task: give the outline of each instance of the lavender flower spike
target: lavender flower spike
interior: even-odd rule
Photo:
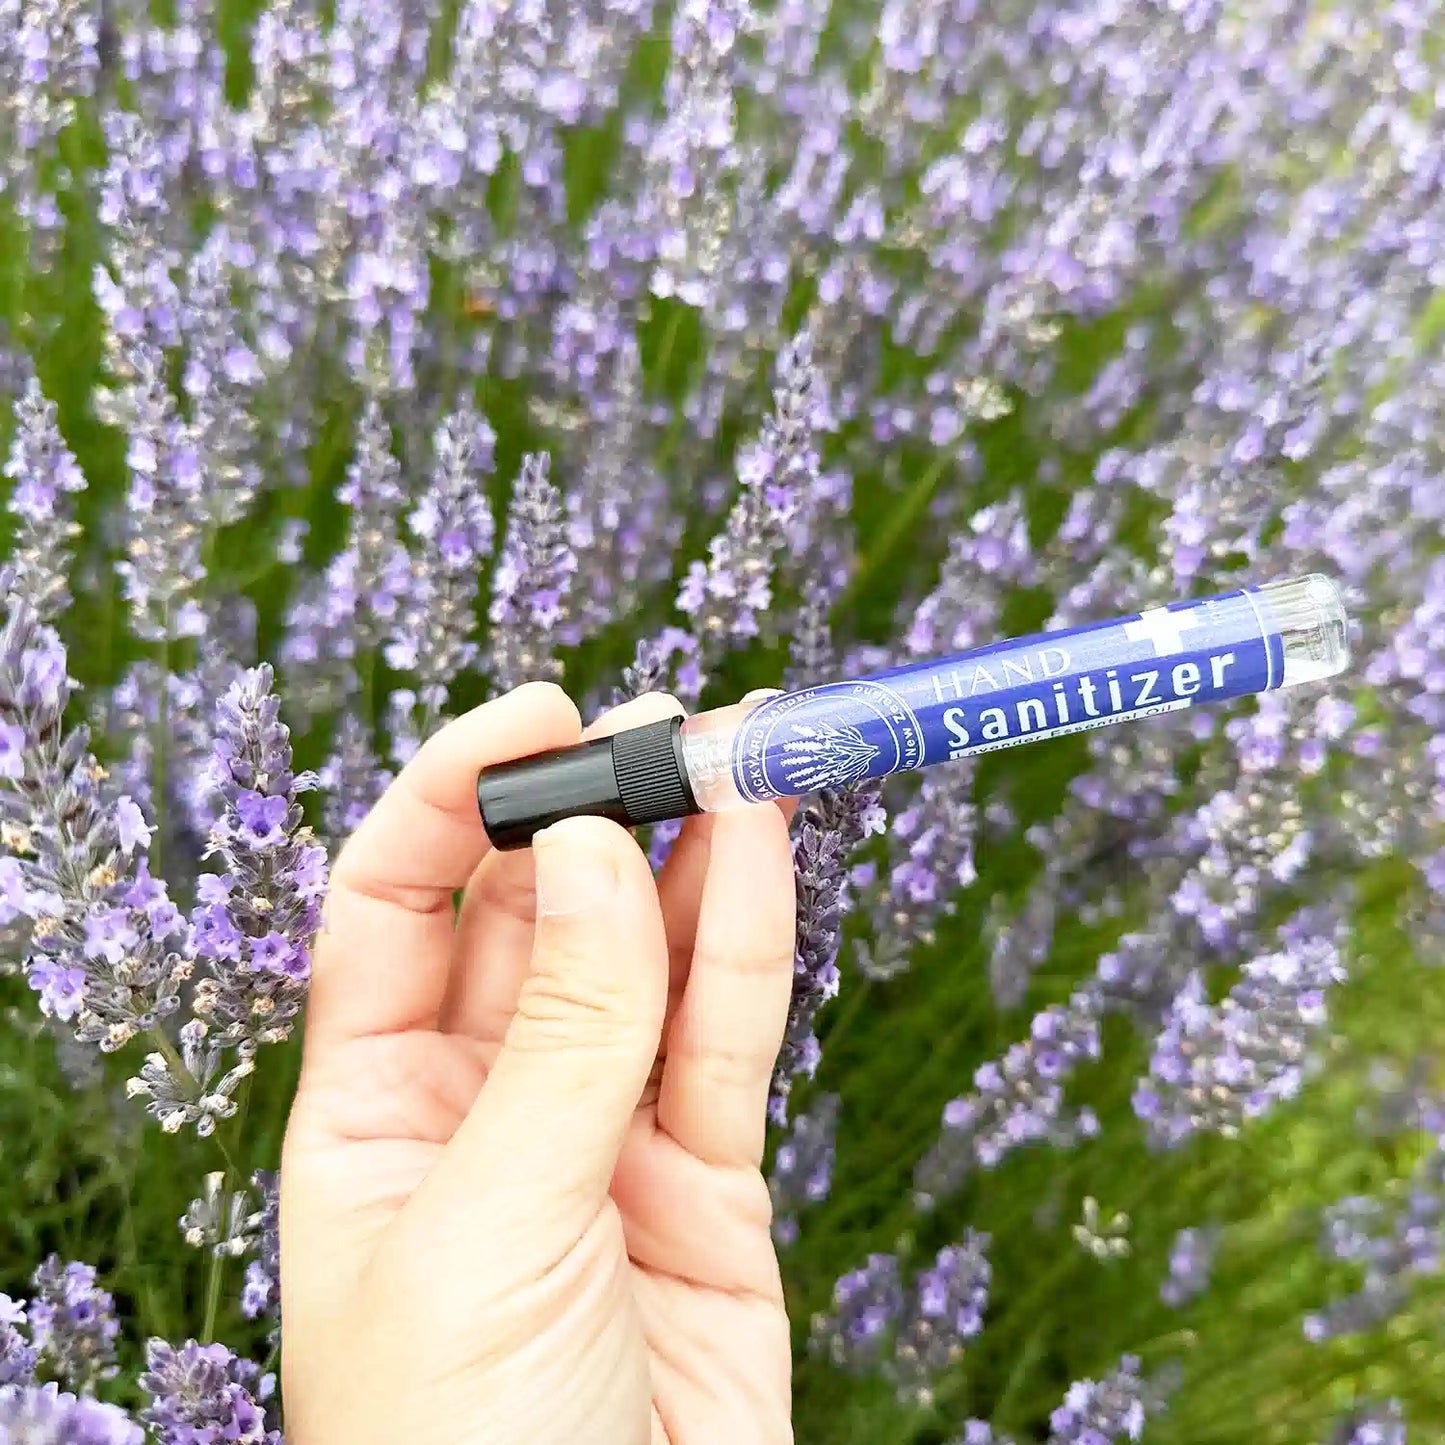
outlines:
[[[144,863],[150,833],[136,803],[103,787],[105,774],[88,751],[86,730],[63,731],[62,718],[71,694],[65,650],[51,629],[40,626],[28,605],[16,603],[0,635],[0,779],[7,789],[0,801],[0,835],[18,865],[18,882],[6,907],[33,920],[25,973],[44,1013],[75,1024],[78,1039],[109,1051],[152,1029],[177,1007],[179,985],[189,972],[183,919]]]
[[[197,986],[196,1014],[218,1028],[220,1039],[245,1048],[285,1040],[300,1010],[309,978],[311,954],[327,880],[326,857],[303,818],[299,796],[316,785],[314,775],[293,773],[289,730],[280,720],[271,669],[264,665],[241,675],[218,705],[211,774],[226,806],[211,835],[208,854],[220,858],[225,870],[202,881],[192,919],[197,953],[211,974]]]
[[[774,570],[789,519],[807,498],[808,479],[816,476],[817,460],[813,439],[818,426],[821,385],[813,363],[810,337],[803,332],[780,353],[772,410],[757,441],[740,455],[738,469],[741,490],[722,533],[711,541],[708,562],[694,562],[678,594],[678,608],[691,617],[707,665],[733,641],[757,636],[760,618],[771,605]]]
[[[25,1385],[33,1382],[37,1352],[20,1328],[29,1322],[24,1301],[18,1301],[0,1293],[0,1392],[7,1386]]]
[[[440,423],[433,440],[434,465],[430,484],[407,522],[420,547],[386,655],[391,667],[414,674],[426,720],[423,735],[443,710],[451,682],[474,663],[479,650],[473,637],[480,565],[492,549],[494,527],[482,477],[492,469],[493,433],[486,420],[467,404]]]
[[[71,544],[81,531],[75,520],[72,496],[85,488],[85,480],[58,427],[56,406],[42,395],[39,382],[32,376],[15,406],[16,430],[3,474],[14,482],[8,508],[20,521],[11,559],[5,570],[3,592],[26,598],[42,622],[54,621],[70,603],[67,575]]]
[[[1399,1400],[1391,1400],[1379,1405],[1372,1405],[1353,1411],[1339,1423],[1329,1438],[1328,1445],[1406,1445],[1407,1439],[1404,1415]]]
[[[982,1065],[974,1075],[974,1092],[945,1105],[941,1135],[914,1172],[919,1207],[930,1208],[953,1191],[975,1167],[993,1168],[1014,1149],[1037,1140],[1065,1148],[1098,1132],[1098,1122],[1090,1109],[1069,1110],[1064,1101],[1064,1086],[1072,1072],[1085,1061],[1099,1057],[1102,1001],[1096,989],[1083,987],[1064,1004],[1043,1011],[1033,1019],[1028,1038],[1010,1047],[1000,1060]]]
[[[272,670],[265,666],[241,674],[218,705],[210,775],[224,805],[211,835],[207,854],[220,857],[225,871],[202,876],[190,922],[195,954],[204,971],[194,993],[194,1016],[181,1028],[179,1040],[188,1078],[177,1080],[161,1054],[152,1054],[127,1087],[132,1096],[147,1098],[147,1110],[172,1132],[190,1123],[205,1136],[234,1111],[234,1090],[252,1070],[258,1046],[286,1040],[301,1009],[309,977],[311,952],[327,882],[326,855],[303,820],[299,796],[316,782],[312,774],[293,775],[289,731],[279,720],[279,699],[271,692]]]
[[[788,1135],[779,1145],[775,1153],[768,1184],[773,1206],[772,1234],[779,1247],[788,1247],[797,1242],[799,1231],[797,1215],[803,1210],[825,1199],[830,1189],[840,1100],[836,1094],[822,1094],[809,1110],[797,1116]]]
[[[235,1441],[242,1445],[282,1445],[275,1376],[263,1373],[255,1363],[237,1356],[222,1344],[202,1344],[188,1340],[180,1349],[154,1338],[147,1345],[147,1368],[139,1383],[149,1402],[140,1415],[159,1445],[218,1445]]]
[[[797,893],[793,990],[783,1044],[775,1068],[769,1112],[774,1124],[786,1121],[788,1097],[798,1077],[812,1078],[822,1055],[814,1029],[819,1010],[837,994],[840,982],[837,960],[842,938],[842,920],[848,906],[847,886],[856,851],[869,836],[883,830],[884,819],[878,783],[865,783],[854,788],[822,792],[803,805],[792,845]]]
[[[965,1343],[982,1333],[991,1280],[991,1269],[985,1252],[990,1242],[988,1236],[968,1231],[960,1244],[940,1250],[933,1265],[916,1275],[912,1306],[896,1340],[892,1374],[901,1402],[924,1407],[932,1403],[935,1384],[963,1355]]]
[[[1141,1439],[1152,1404],[1136,1358],[1125,1355],[1116,1369],[1101,1381],[1083,1380],[1071,1385],[1062,1404],[1052,1412],[1048,1445],[1113,1445]]]
[[[120,1329],[112,1295],[98,1286],[95,1267],[80,1262],[64,1263],[53,1254],[36,1270],[33,1280],[35,1293],[27,1308],[33,1343],[38,1353],[38,1367],[80,1392],[115,1374],[115,1342]]]
[[[558,680],[563,669],[553,655],[558,635],[567,618],[576,558],[568,544],[566,523],[559,492],[549,479],[550,461],[544,453],[525,456],[508,512],[506,537],[495,573],[489,617],[492,627],[488,660],[493,683],[498,692],[506,692],[529,680]]]
[[[143,1445],[143,1430],[117,1406],[63,1392],[53,1383],[40,1386],[0,1386],[0,1440],[18,1445]]]
[[[257,1256],[248,1263],[241,1303],[242,1314],[249,1320],[271,1315],[279,1324],[280,1252],[279,1215],[280,1208],[279,1173],[271,1171],[258,1171],[251,1180],[261,1196],[258,1232],[256,1238]]]
[[[1330,937],[1287,937],[1284,949],[1252,959],[1245,966],[1242,979],[1219,1006],[1210,1005],[1201,974],[1193,971],[1172,1004],[1154,1048],[1149,1075],[1135,1090],[1134,1107],[1156,1145],[1171,1148],[1201,1129],[1233,1136],[1245,1122],[1299,1092],[1308,1047],[1327,1020],[1326,1001],[1329,989],[1346,976],[1337,943]]]

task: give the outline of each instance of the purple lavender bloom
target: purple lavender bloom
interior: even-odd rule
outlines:
[[[1178,1308],[1202,1295],[1207,1290],[1222,1233],[1216,1226],[1182,1229],[1175,1237],[1170,1250],[1167,1277],[1160,1288],[1160,1298],[1169,1307]]]
[[[303,716],[334,710],[356,690],[356,670],[383,642],[397,620],[408,591],[411,567],[399,533],[405,502],[401,465],[391,451],[391,430],[375,395],[367,397],[358,425],[354,453],[338,496],[349,508],[346,542],[322,575],[300,593],[290,611],[281,660],[300,686],[291,688],[288,700],[301,706]]]
[[[304,822],[299,797],[317,783],[314,775],[293,773],[289,730],[281,721],[270,668],[263,666],[240,675],[218,705],[211,774],[225,805],[211,835],[210,852],[221,860],[227,890],[219,901],[198,905],[196,925],[207,919],[225,923],[222,938],[240,935],[247,953],[236,959],[228,946],[209,951],[198,940],[196,953],[211,971],[196,989],[195,1014],[219,1030],[219,1038],[246,1053],[257,1045],[286,1039],[301,1007],[325,884],[325,854]]]
[[[821,792],[802,806],[795,828],[793,855],[797,892],[793,989],[783,1044],[775,1067],[769,1111],[773,1123],[785,1123],[790,1090],[798,1077],[812,1078],[822,1055],[814,1029],[819,1010],[838,993],[840,978],[837,961],[842,935],[842,919],[850,904],[848,884],[857,851],[870,835],[884,828],[877,783],[865,783],[855,787]]]
[[[17,535],[4,574],[3,591],[27,599],[42,622],[52,622],[70,603],[67,575],[71,548],[80,531],[74,515],[74,496],[85,488],[85,480],[59,429],[55,404],[44,398],[37,380],[32,376],[15,407],[15,432],[3,474],[14,482],[8,508],[18,521]]]
[[[966,1343],[982,1333],[992,1274],[986,1254],[990,1238],[968,1230],[960,1244],[941,1249],[933,1265],[917,1274],[906,1315],[900,1328],[889,1373],[903,1403],[918,1406],[932,1405],[934,1388],[939,1379],[962,1359]]]
[[[965,1422],[963,1434],[950,1441],[948,1445],[1014,1445],[1013,1439],[995,1431],[988,1422],[974,1419]]]
[[[339,723],[331,755],[320,770],[318,780],[323,793],[323,830],[328,842],[338,847],[353,833],[380,797],[391,780],[391,774],[382,767],[372,747],[368,730],[353,713],[347,712]]]
[[[488,650],[488,665],[495,691],[506,692],[529,680],[557,680],[563,671],[554,654],[558,636],[568,617],[576,558],[568,544],[562,504],[557,489],[549,479],[550,460],[544,453],[525,456],[508,511],[506,535],[495,573],[489,616],[491,627]]]
[[[783,349],[779,356],[773,409],[755,444],[740,455],[738,465],[741,490],[723,530],[710,544],[708,562],[693,562],[678,595],[678,608],[690,617],[706,664],[710,664],[733,642],[758,635],[760,618],[772,604],[773,576],[789,522],[807,498],[807,480],[818,468],[814,437],[820,419],[817,410],[818,376],[812,362],[810,337],[804,332]]]
[[[1115,1370],[1101,1381],[1081,1380],[1070,1386],[1063,1403],[1051,1414],[1048,1445],[1116,1445],[1141,1438],[1152,1403],[1137,1360],[1131,1356],[1124,1356]]]
[[[676,296],[691,306],[704,306],[711,300],[716,248],[730,227],[727,178],[738,167],[732,75],[736,42],[752,21],[747,0],[684,0],[675,13],[672,30],[672,62],[665,84],[666,114],[649,141],[646,163],[651,178],[651,225],[657,257],[650,287],[658,296]]]
[[[811,1341],[813,1349],[825,1354],[834,1364],[852,1371],[868,1371],[883,1361],[895,1329],[905,1310],[905,1295],[897,1256],[873,1253],[862,1267],[839,1278],[834,1288],[831,1313],[817,1315],[812,1322]]]
[[[248,1263],[241,1300],[242,1314],[249,1319],[272,1317],[279,1328],[280,1294],[280,1214],[279,1173],[272,1171],[258,1171],[251,1180],[260,1197],[259,1221],[254,1237],[257,1256]]]
[[[492,551],[494,527],[483,478],[491,471],[495,436],[483,417],[466,404],[438,425],[433,438],[434,463],[430,485],[407,521],[418,546],[411,563],[411,578],[385,653],[389,665],[416,677],[416,696],[422,705],[421,736],[428,734],[444,711],[451,682],[474,665],[479,649],[474,638],[480,567]]]
[[[63,1392],[54,1383],[38,1386],[0,1386],[0,1438],[18,1445],[143,1445],[143,1430],[117,1406]]]
[[[971,797],[975,769],[965,762],[925,775],[911,804],[898,811],[889,834],[890,850],[897,859],[887,873],[884,891],[873,908],[873,937],[859,947],[860,968],[868,977],[882,980],[894,977],[907,969],[916,948],[934,943],[938,920],[954,912],[957,892],[975,881],[974,844],[978,817]]]
[[[567,489],[568,540],[577,558],[577,576],[574,584],[575,628],[579,637],[633,611],[648,584],[661,584],[671,576],[673,553],[681,535],[683,519],[671,504],[666,476],[650,455],[657,428],[653,424],[654,407],[643,395],[640,351],[633,338],[620,339],[607,370],[608,388],[592,402],[593,424],[580,435],[576,479]]]
[[[27,1308],[32,1342],[38,1353],[37,1369],[82,1392],[116,1373],[115,1342],[120,1329],[112,1295],[98,1285],[95,1267],[80,1262],[64,1263],[53,1254],[36,1271],[32,1280],[34,1291]]]
[[[0,1391],[9,1386],[25,1386],[33,1381],[38,1352],[19,1328],[27,1323],[27,1315],[24,1301],[18,1301],[0,1293]]]
[[[885,979],[906,971],[916,947],[933,943],[938,921],[954,912],[958,892],[975,881],[974,844],[978,821],[972,799],[974,767],[967,762],[933,770],[923,777],[911,805],[900,810],[889,836],[890,859],[873,902],[873,937],[861,954],[861,965],[868,976]],[[1001,633],[1001,611],[1009,589],[1031,583],[1036,572],[1022,501],[1017,498],[977,512],[953,539],[936,588],[916,609],[905,642],[910,656],[927,657],[979,646]]]
[[[255,408],[263,378],[260,362],[246,340],[242,317],[231,296],[252,257],[248,249],[231,236],[225,227],[217,227],[189,261],[181,286],[179,319],[186,355],[182,378],[196,453],[206,478],[204,501],[211,527],[231,525],[245,515],[261,483],[260,440]]]
[[[1090,1109],[1070,1110],[1064,1102],[1064,1086],[1077,1066],[1100,1055],[1101,998],[1095,990],[1087,987],[1077,990],[1067,1003],[1043,1011],[1033,1019],[1028,1038],[1010,1047],[1000,1060],[981,1065],[974,1075],[974,1091],[945,1105],[940,1136],[915,1169],[915,1195],[922,1208],[930,1208],[956,1189],[976,1167],[992,1169],[1017,1147],[1038,1141],[1065,1148],[1098,1132],[1098,1122]]]
[[[1033,975],[1046,962],[1052,947],[1059,905],[1059,885],[1053,877],[1046,877],[1044,885],[1031,889],[1018,916],[1011,920],[1005,919],[1000,900],[994,899],[985,925],[990,954],[989,973],[995,1003],[1001,1009],[1012,1009],[1022,1003]]]
[[[187,970],[183,923],[157,883],[154,896],[137,905],[126,898],[133,876],[143,872],[144,855],[133,835],[129,852],[122,844],[116,799],[104,785],[104,774],[88,751],[84,728],[66,732],[61,719],[71,694],[63,646],[23,604],[15,604],[0,636],[0,725],[19,728],[24,736],[22,773],[7,778],[9,791],[1,806],[11,853],[17,856],[22,887],[21,906],[33,925],[25,964],[44,1009],[74,1021],[78,1039],[111,1051],[151,1028],[177,1007],[179,985]]]
[[[193,947],[201,973],[192,1000],[193,1017],[180,1029],[179,1040],[187,1077],[177,1081],[161,1053],[151,1054],[127,1088],[169,1132],[192,1124],[203,1137],[235,1111],[234,1090],[253,1069],[257,1048],[288,1038],[302,1007],[326,881],[325,852],[304,822],[299,796],[315,784],[314,775],[293,773],[289,731],[279,718],[279,700],[271,691],[272,671],[266,666],[240,674],[217,705],[209,781],[223,804],[210,833],[207,852],[220,859],[224,871],[201,884],[190,922]]]
[[[1409,1301],[1412,1281],[1439,1274],[1442,1256],[1442,1230],[1445,1226],[1445,1149],[1436,1138],[1411,1177],[1404,1199],[1398,1202],[1348,1196],[1326,1210],[1320,1251],[1331,1259],[1358,1266],[1364,1271],[1360,1290],[1332,1301],[1323,1309],[1305,1316],[1305,1337],[1316,1343],[1377,1328],[1397,1315]]]
[[[94,94],[99,64],[99,26],[94,9],[80,0],[35,0],[26,4],[1,6],[0,87],[0,193],[9,193],[11,206],[37,241],[51,241],[62,225],[55,189],[67,187],[70,177],[59,137],[72,121],[80,103]],[[33,256],[37,264],[45,264],[54,248],[38,245]]]
[[[857,1372],[879,1369],[893,1385],[901,1402],[915,1406],[930,1405],[936,1380],[961,1359],[965,1342],[981,1333],[992,1273],[985,1254],[989,1237],[969,1232],[961,1243],[941,1250],[932,1265],[918,1272],[910,1288],[903,1287],[898,1259],[894,1255],[873,1254],[864,1266],[840,1278],[834,1288],[832,1312],[814,1317],[810,1345],[839,1366]]]
[[[773,1210],[772,1234],[779,1247],[790,1247],[796,1243],[799,1233],[798,1214],[827,1198],[831,1183],[840,1100],[836,1094],[823,1094],[805,1111],[794,1118],[787,1134],[777,1147],[769,1177],[769,1187]]]
[[[221,1345],[188,1341],[178,1349],[154,1338],[147,1344],[147,1370],[140,1378],[140,1387],[149,1400],[140,1417],[161,1445],[282,1445],[275,1377]]]
[[[1369,1405],[1351,1411],[1337,1423],[1326,1445],[1406,1445],[1407,1438],[1404,1413],[1400,1401],[1391,1400],[1378,1404]]]
[[[1327,1021],[1326,1000],[1331,987],[1346,977],[1337,941],[1329,936],[1301,936],[1282,929],[1283,950],[1253,958],[1245,964],[1242,978],[1220,1005],[1211,1005],[1201,973],[1192,971],[1170,1008],[1153,1050],[1149,1076],[1136,1087],[1133,1105],[1157,1147],[1174,1147],[1201,1129],[1233,1136],[1246,1120],[1259,1116],[1299,1091],[1309,1046]]]

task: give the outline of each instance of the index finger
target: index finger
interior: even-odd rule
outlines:
[[[319,1041],[436,1027],[448,984],[453,948],[453,897],[489,850],[476,799],[476,777],[484,767],[580,740],[580,719],[574,703],[554,684],[532,682],[449,723],[423,744],[342,849],[333,869],[323,928],[317,943],[307,1015],[307,1049]]]

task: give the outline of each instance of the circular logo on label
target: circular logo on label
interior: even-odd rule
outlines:
[[[922,735],[916,715],[896,691],[871,681],[848,681],[804,690],[767,701],[745,718],[734,742],[733,777],[741,795],[756,803],[783,796],[797,796],[919,766],[922,754]]]

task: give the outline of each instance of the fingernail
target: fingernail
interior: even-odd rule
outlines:
[[[760,702],[775,697],[784,695],[784,690],[776,688],[758,688],[747,693],[742,697],[741,702]]]
[[[598,820],[578,818],[557,823],[537,834],[533,841],[538,916],[558,916],[590,912],[604,908],[617,889],[617,877],[606,841],[597,836]]]

